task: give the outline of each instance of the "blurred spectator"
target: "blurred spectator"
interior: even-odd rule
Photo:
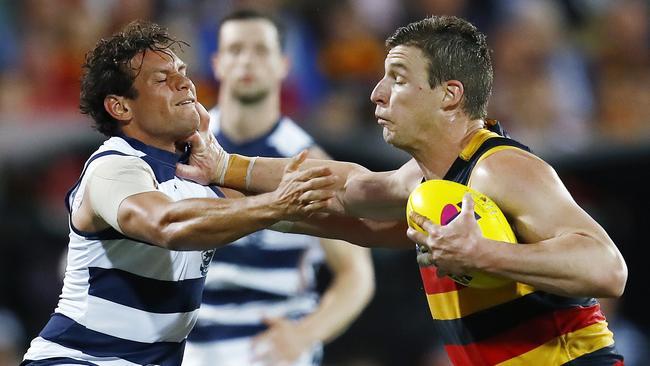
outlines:
[[[555,2],[539,0],[524,0],[508,3],[496,27],[493,40],[494,50],[493,61],[496,74],[490,112],[493,118],[499,119],[514,138],[525,142],[537,153],[559,152],[574,152],[585,146],[589,139],[588,120],[591,116],[593,103],[583,57],[569,41],[563,15]]]
[[[320,62],[323,72],[330,80],[350,82],[355,81],[369,83],[376,81],[377,77],[382,74],[385,51],[382,41],[372,33],[354,7],[346,1],[330,8],[326,20],[326,28],[327,34],[323,42],[320,54]]]
[[[650,136],[650,115],[647,110],[650,105],[650,11],[647,0],[622,0],[610,3],[605,12],[594,20],[598,27],[595,34],[596,62],[595,77],[597,81],[596,92],[598,99],[598,111],[597,119],[602,135],[624,142],[647,140]]]

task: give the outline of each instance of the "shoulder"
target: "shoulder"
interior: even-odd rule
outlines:
[[[153,171],[149,164],[139,157],[124,155],[108,155],[95,160],[89,168],[89,175],[95,177],[100,177],[106,179],[117,180],[121,180],[125,177],[131,175],[142,175],[154,177],[155,176]]]
[[[283,117],[278,123],[278,125],[270,135],[269,140],[272,145],[276,147],[280,152],[286,156],[292,156],[305,149],[311,148],[314,144],[313,138],[293,121],[287,117]]]
[[[492,198],[504,211],[515,210],[537,200],[549,199],[559,194],[569,196],[555,170],[546,162],[532,153],[519,149],[505,149],[494,153],[479,162],[474,169],[468,185]]]
[[[537,179],[556,175],[554,170],[547,162],[530,152],[516,148],[508,148],[497,151],[478,162],[471,176],[471,181],[479,182],[486,179],[500,181],[504,180],[511,181],[524,181],[533,178]]]

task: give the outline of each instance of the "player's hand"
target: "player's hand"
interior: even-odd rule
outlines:
[[[281,181],[277,189],[269,194],[273,197],[274,204],[279,210],[283,220],[289,220],[293,221],[300,220],[327,209],[335,193],[331,189],[336,181],[329,168],[323,167],[312,168],[304,170],[299,170],[300,165],[303,163],[307,155],[307,151],[303,151],[292,159],[286,167]]]
[[[283,318],[265,318],[264,322],[268,327],[268,329],[254,338],[252,345],[253,360],[261,365],[276,366],[288,366],[294,364],[304,352],[308,351],[313,346],[314,342],[300,332],[294,321]]]
[[[230,156],[218,143],[215,137],[209,129],[209,121],[210,117],[208,112],[201,103],[196,102],[195,105],[200,117],[199,129],[184,141],[190,144],[191,148],[191,152],[188,164],[178,163],[176,169],[176,174],[180,177],[188,179],[204,185],[211,184],[223,184],[224,179]]]
[[[470,194],[464,194],[461,211],[459,215],[448,224],[444,226],[435,224],[422,215],[412,212],[410,218],[419,226],[425,230],[427,234],[421,233],[411,227],[407,231],[407,236],[420,246],[418,258],[418,263],[423,266],[434,265],[438,268],[438,276],[449,274],[463,275],[474,269],[475,260],[480,254],[480,242],[483,237],[474,215],[474,202]]]

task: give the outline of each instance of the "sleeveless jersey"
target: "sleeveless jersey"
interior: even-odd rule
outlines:
[[[56,310],[38,337],[33,340],[25,358],[24,364],[39,365],[63,364],[106,365],[153,365],[176,366],[181,363],[186,338],[196,321],[206,274],[214,250],[200,251],[173,251],[129,238],[112,228],[94,233],[79,231],[70,222],[70,240],[63,289]],[[216,187],[205,186],[175,177],[176,154],[155,148],[129,137],[111,137],[89,158],[78,181],[68,194],[66,204],[71,214],[80,206],[87,178],[100,161],[118,156],[135,156],[145,161],[154,171],[157,189],[174,200],[224,196]]]
[[[622,358],[615,353],[613,335],[607,327],[607,323],[596,298],[573,298],[550,294],[521,283],[513,283],[494,289],[477,289],[463,286],[446,277],[441,278],[437,276],[435,267],[420,267],[428,302],[437,332],[443,339],[448,356],[455,366],[510,365],[618,365],[622,365]],[[486,129],[477,133],[453,164],[443,179],[468,184],[473,169],[480,160],[499,150],[516,148],[529,151],[524,145]]]
[[[188,338],[188,348],[184,364],[190,365],[207,364],[203,361],[217,354],[221,357],[213,365],[250,364],[250,339],[267,328],[262,317],[284,317],[297,319],[313,312],[319,302],[315,286],[314,267],[323,257],[318,238],[304,235],[282,233],[269,230],[261,230],[216,250],[206,281],[198,322]],[[219,143],[226,151],[249,156],[288,157],[312,146],[314,142],[311,137],[287,117],[281,118],[269,132],[258,138],[241,143],[233,142],[219,130],[219,110],[211,109],[211,127]],[[319,357],[315,354],[306,364],[311,364],[313,358]],[[222,355],[231,361],[224,360]]]

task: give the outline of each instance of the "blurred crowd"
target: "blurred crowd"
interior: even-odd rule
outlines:
[[[74,182],[85,159],[86,144],[99,138],[78,111],[80,73],[85,54],[99,38],[109,35],[133,19],[150,19],[168,27],[174,35],[190,43],[181,56],[188,65],[199,94],[199,100],[209,107],[216,103],[218,86],[209,69],[210,55],[217,48],[216,29],[221,17],[236,7],[253,7],[277,15],[287,28],[287,51],[293,64],[291,74],[283,89],[283,110],[310,131],[335,157],[362,162],[374,169],[392,169],[404,160],[404,156],[383,145],[368,95],[383,72],[384,41],[397,27],[431,14],[448,14],[466,17],[488,35],[488,43],[492,47],[495,81],[488,115],[501,121],[511,135],[542,155],[563,156],[611,146],[647,146],[650,135],[650,0],[254,0],[26,0],[22,1],[0,0],[0,269],[0,365],[3,365],[4,344],[22,354],[24,343],[45,321],[56,301],[60,285],[56,272],[66,243],[66,218],[62,203],[64,192]],[[62,141],[64,148],[47,147],[51,140]],[[423,297],[417,307],[426,310]],[[381,146],[382,154],[376,154],[375,146]]]
[[[288,29],[288,51],[293,62],[292,75],[284,90],[285,112],[323,132],[323,136],[353,135],[375,127],[368,94],[382,71],[385,51],[383,41],[396,27],[429,14],[451,14],[466,17],[488,34],[488,41],[494,51],[495,85],[489,115],[502,121],[515,137],[525,141],[539,153],[569,153],[599,143],[628,143],[642,141],[650,137],[646,111],[650,101],[650,20],[647,0],[608,1],[604,0],[348,0],[326,1],[275,0],[253,1],[221,0],[217,1],[151,0],[27,0],[19,2],[4,0],[0,2],[0,126],[9,122],[36,124],[80,119],[77,112],[80,67],[86,51],[102,36],[108,35],[133,19],[151,19],[166,25],[174,34],[190,43],[183,56],[189,64],[202,101],[208,105],[215,103],[217,87],[209,67],[209,56],[216,48],[215,30],[221,16],[235,7],[252,6],[279,15]]]

